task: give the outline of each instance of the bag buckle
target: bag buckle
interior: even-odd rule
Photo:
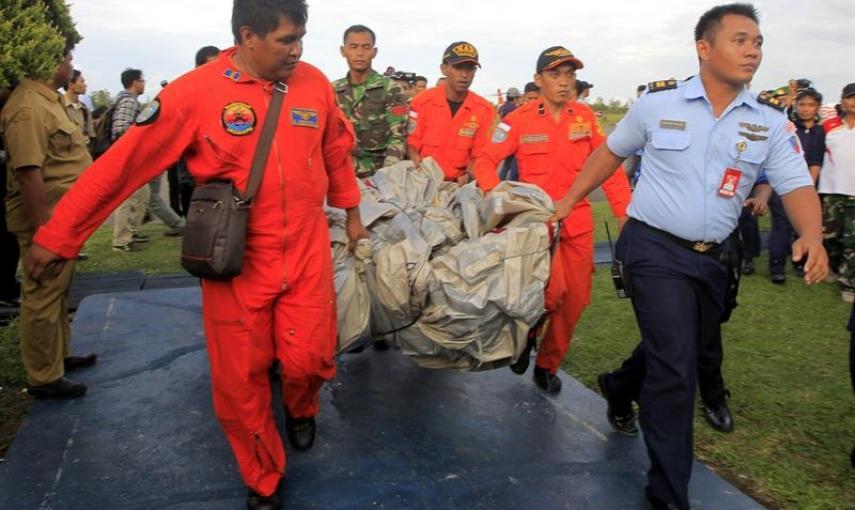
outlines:
[[[277,91],[286,94],[288,90],[288,86],[284,82],[278,81],[274,83],[273,88]]]

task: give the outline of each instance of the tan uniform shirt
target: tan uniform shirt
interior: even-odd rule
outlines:
[[[39,167],[44,181],[48,204],[53,207],[87,167],[92,163],[81,128],[70,118],[60,94],[46,85],[26,78],[17,86],[0,114],[0,134],[3,138],[7,154],[7,178],[6,219],[9,232],[24,232],[34,230],[23,203],[15,171],[25,167]]]
[[[83,133],[87,148],[94,135],[94,124],[91,115],[91,113],[86,105],[80,101],[73,103],[69,102],[67,96],[63,96],[67,112],[76,125],[80,127]]]

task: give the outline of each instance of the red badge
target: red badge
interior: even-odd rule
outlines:
[[[405,116],[407,113],[408,109],[406,105],[396,105],[398,106],[393,106],[390,110],[391,115],[396,116]]]
[[[723,180],[719,189],[719,193],[722,197],[731,198],[736,195],[742,175],[742,171],[732,168],[727,168],[725,172]]]

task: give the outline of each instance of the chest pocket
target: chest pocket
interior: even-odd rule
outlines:
[[[222,135],[218,133],[210,133],[202,135],[198,152],[200,156],[210,168],[235,167],[244,167],[244,157],[248,150],[251,152],[255,144],[256,137],[250,136],[242,136]]]
[[[73,151],[75,143],[75,134],[78,134],[78,142],[82,143],[82,133],[75,133],[81,129],[70,120],[64,119],[58,123],[57,128],[50,136],[48,143],[52,154],[51,155],[59,159],[66,159]]]
[[[747,147],[741,154],[737,149],[735,140],[730,146],[728,154],[730,157],[731,166],[738,168],[743,172],[744,176],[740,186],[750,188],[757,178],[768,155],[768,148],[765,142],[747,142]]]
[[[685,132],[670,130],[660,130],[653,131],[650,143],[655,152],[655,156],[659,161],[658,169],[666,173],[675,174],[682,174],[691,162],[687,160],[688,154],[687,150],[691,144],[691,135]]]
[[[548,142],[528,143],[524,143],[520,142],[518,149],[519,154],[518,161],[521,180],[539,185],[543,185],[543,181],[548,175],[550,170],[549,165],[550,146]]]
[[[354,113],[357,120],[355,128],[357,132],[358,145],[361,149],[372,150],[384,147],[388,138],[388,131],[389,127],[386,114],[385,95],[385,90],[379,87],[367,90],[365,96],[358,106],[358,111]]]

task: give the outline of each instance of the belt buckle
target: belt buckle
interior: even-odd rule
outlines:
[[[713,243],[701,242],[697,242],[693,245],[692,249],[697,252],[700,253],[705,253],[708,251],[713,247]]]

